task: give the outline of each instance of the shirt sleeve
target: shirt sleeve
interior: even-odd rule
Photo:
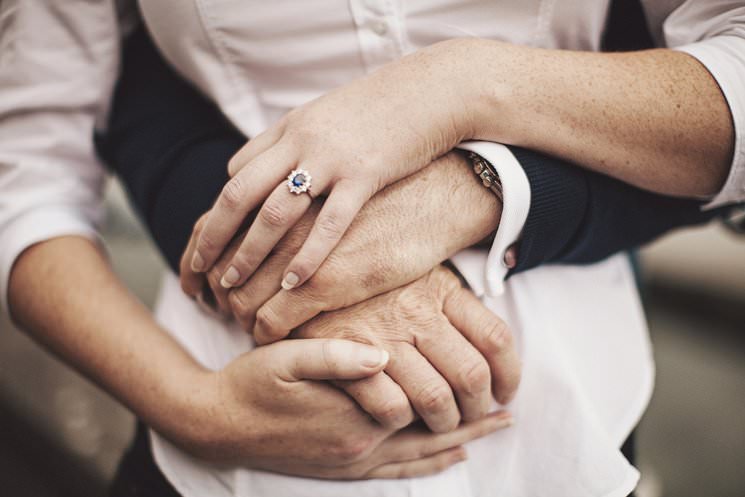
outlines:
[[[723,188],[704,208],[711,208],[727,204],[745,201],[745,87],[743,83],[745,79],[745,1],[719,0],[687,0],[666,19],[663,28],[664,41],[668,47],[690,54],[706,67],[717,82],[730,108],[735,130],[735,143],[733,160],[728,178]]]
[[[526,221],[531,204],[531,190],[526,173],[509,148],[501,144],[482,141],[463,142],[458,148],[476,153],[491,163],[499,175],[503,192],[503,203],[500,224],[486,259],[474,249],[464,250],[450,259],[467,280],[475,294],[495,296],[504,292],[504,280],[509,270],[504,261],[505,252],[519,238]]]
[[[7,313],[7,286],[12,267],[19,254],[33,244],[55,237],[67,235],[95,236],[97,223],[102,219],[101,191],[105,174],[96,159],[93,147],[93,131],[96,123],[104,114],[117,71],[119,50],[118,17],[114,2],[78,0],[65,1],[64,9],[58,2],[11,0],[0,3],[0,241],[0,306]]]

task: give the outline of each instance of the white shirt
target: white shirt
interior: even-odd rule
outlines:
[[[392,481],[326,482],[238,469],[215,469],[194,460],[156,435],[152,441],[157,463],[184,496],[436,496],[624,496],[632,489],[638,476],[617,449],[637,422],[651,393],[652,364],[644,321],[628,264],[621,255],[590,267],[544,267],[510,279],[500,296],[503,248],[519,233],[529,202],[529,191],[511,159],[498,144],[470,144],[496,164],[506,179],[503,225],[490,255],[468,250],[454,258],[478,295],[490,290],[484,301],[509,323],[517,336],[524,365],[523,383],[511,408],[517,425],[468,445],[469,460],[434,477]],[[141,0],[144,19],[165,56],[185,76],[207,93],[242,132],[254,137],[286,111],[416,49],[444,39],[472,35],[543,47],[597,51],[609,3],[603,0],[524,0],[512,2],[489,0],[283,0],[272,2],[225,0]],[[101,214],[101,184],[105,173],[94,157],[91,140],[94,126],[104,118],[117,72],[121,24],[131,2],[68,0],[63,5],[45,0],[3,0],[0,9],[0,300],[6,305],[7,278],[17,254],[33,243],[68,233],[94,237]],[[745,200],[745,3],[721,0],[644,1],[650,25],[660,45],[676,47],[697,57],[715,76],[731,108],[736,130],[736,150],[729,180],[713,204]],[[204,317],[179,290],[172,275],[167,277],[158,311],[159,319],[201,363],[216,369],[252,346],[246,335]]]

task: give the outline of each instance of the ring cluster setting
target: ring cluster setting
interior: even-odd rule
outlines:
[[[295,194],[300,194],[309,192],[311,185],[311,175],[305,169],[295,169],[288,175],[286,183],[289,189],[289,191]]]

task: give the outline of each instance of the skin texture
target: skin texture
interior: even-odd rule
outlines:
[[[437,267],[417,281],[354,306],[323,314],[293,332],[293,337],[312,338],[345,338],[374,345],[389,352],[390,358],[384,372],[399,385],[418,413],[435,414],[442,418],[452,413],[456,426],[458,412],[454,404],[450,412],[446,406],[453,401],[452,384],[456,399],[465,420],[479,419],[488,411],[492,395],[502,403],[507,403],[517,388],[520,378],[520,360],[515,349],[512,336],[506,325],[483,305],[471,292],[461,287],[459,279],[447,268]],[[353,398],[365,400],[370,382],[379,381],[381,374],[374,377],[343,383],[345,389]],[[432,370],[433,365],[451,385],[444,383]]]
[[[202,458],[291,474],[340,479],[411,477],[436,472],[463,459],[462,444],[509,425],[509,414],[497,413],[444,434],[435,434],[412,426],[401,432],[375,423],[351,398],[319,379],[350,380],[377,376],[386,363],[379,349],[348,340],[287,340],[243,354],[219,372],[205,371],[154,321],[148,310],[129,294],[112,272],[100,248],[87,239],[72,236],[57,238],[31,246],[16,260],[9,282],[9,302],[14,320],[39,342],[120,400],[140,418],[177,445]],[[365,365],[370,358],[377,366]]]
[[[285,336],[261,335],[261,330],[275,330],[264,321],[271,319],[287,319],[285,334],[322,312],[354,306],[367,309],[350,316],[340,311],[342,327],[330,327],[323,336],[351,337],[369,343],[380,343],[392,355],[394,365],[385,381],[380,379],[344,387],[352,397],[377,407],[367,411],[384,426],[405,426],[411,419],[411,405],[433,431],[447,431],[456,426],[460,417],[468,421],[482,417],[489,405],[491,394],[502,403],[509,402],[519,382],[519,362],[507,326],[468,292],[449,271],[430,269],[463,247],[475,243],[496,227],[500,210],[496,196],[482,187],[460,154],[449,154],[431,167],[383,191],[367,204],[344,239],[306,286],[277,294],[284,299],[265,304],[279,289],[279,275],[311,227],[321,205],[313,206],[246,284],[229,292],[219,284],[221,269],[227,264],[240,241],[235,240],[206,280],[185,270],[191,259],[195,237],[182,258],[182,285],[186,293],[198,298],[205,282],[209,284],[223,313],[236,318],[249,331],[256,325],[258,343],[267,343]],[[377,322],[367,300],[381,294],[392,303],[381,306],[388,310],[389,322]],[[475,318],[459,320],[456,314],[464,309]],[[460,301],[460,309],[445,304],[453,301]],[[400,303],[404,308],[399,315],[393,313]],[[455,365],[451,359],[454,355],[460,359]],[[391,328],[398,329],[396,336],[391,335]],[[271,310],[262,314],[259,308]]]
[[[464,140],[477,139],[519,145],[569,160],[643,188],[670,195],[697,196],[714,194],[724,182],[733,154],[734,129],[725,99],[709,72],[691,56],[668,49],[612,54],[537,49],[473,38],[446,41],[421,50],[296,109],[249,143],[230,162],[231,179],[215,204],[198,238],[188,271],[209,271],[248,214],[264,203],[220,279],[224,287],[239,286],[251,276],[271,250],[312,204],[307,195],[292,199],[281,179],[293,168],[302,167],[314,175],[313,194],[329,196],[308,237],[283,273],[283,288],[290,289],[306,283],[339,242],[364,204],[379,190],[420,170]]]
[[[436,51],[425,49],[390,64],[362,79],[353,82],[292,111],[265,132],[248,142],[229,164],[232,177],[219,197],[199,239],[190,266],[195,271],[204,271],[212,266],[247,214],[263,203],[241,249],[235,255],[224,275],[223,283],[228,287],[240,285],[252,274],[272,247],[301,217],[311,203],[304,194],[288,203],[288,190],[282,181],[293,168],[304,168],[313,175],[312,195],[327,195],[328,199],[297,256],[293,259],[285,276],[295,274],[294,282],[285,288],[301,285],[312,275],[341,238],[362,206],[381,189],[420,170],[467,138],[457,124],[468,120],[457,80],[466,78],[450,68]],[[421,91],[426,81],[437,81],[426,91]],[[450,103],[435,106],[432,102]]]
[[[501,205],[494,195],[482,186],[473,173],[468,162],[459,153],[450,153],[420,172],[383,190],[367,203],[344,238],[307,284],[290,291],[279,291],[282,271],[307,235],[321,207],[321,201],[316,201],[296,226],[280,243],[254,277],[241,287],[229,291],[219,284],[221,274],[229,263],[241,237],[237,237],[212,270],[206,274],[191,272],[189,268],[195,245],[207,217],[199,221],[182,259],[180,268],[182,287],[187,294],[197,298],[206,282],[214,293],[220,310],[226,314],[235,316],[260,344],[276,341],[321,312],[350,306],[414,281],[457,252],[484,239],[496,230],[501,216]]]
[[[475,39],[450,42],[478,60],[486,61],[479,79],[478,97],[469,111],[473,117],[472,137],[522,146],[564,159],[647,190],[672,196],[693,197],[711,196],[721,189],[730,168],[734,147],[734,127],[726,101],[713,77],[696,59],[685,53],[662,49],[623,53],[598,53],[537,49]],[[498,114],[500,119],[489,118]]]

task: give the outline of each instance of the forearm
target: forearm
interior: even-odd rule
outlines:
[[[680,196],[699,196],[715,194],[724,182],[732,159],[734,138],[734,130],[728,106],[715,80],[697,60],[686,54],[669,50],[654,50],[615,54],[536,49],[486,40],[459,40],[479,67],[470,100],[473,104],[469,133],[474,138],[517,145],[549,154],[651,191]]]
[[[147,423],[174,440],[176,423],[180,423],[178,439],[184,440],[184,433],[197,432],[197,421],[191,413],[192,402],[200,395],[200,385],[204,385],[204,371],[180,346],[157,325],[146,308],[124,288],[112,271],[100,248],[90,241],[79,237],[61,237],[37,244],[26,250],[15,263],[9,284],[9,303],[13,319],[36,340],[121,401]]]
[[[548,263],[581,264],[597,262],[617,252],[634,248],[647,243],[675,228],[704,223],[722,214],[723,209],[702,210],[700,201],[665,196],[645,191],[604,175],[577,167],[565,161],[513,146],[512,151],[523,166],[531,186],[531,209],[523,229],[516,266],[512,273],[520,272]]]

